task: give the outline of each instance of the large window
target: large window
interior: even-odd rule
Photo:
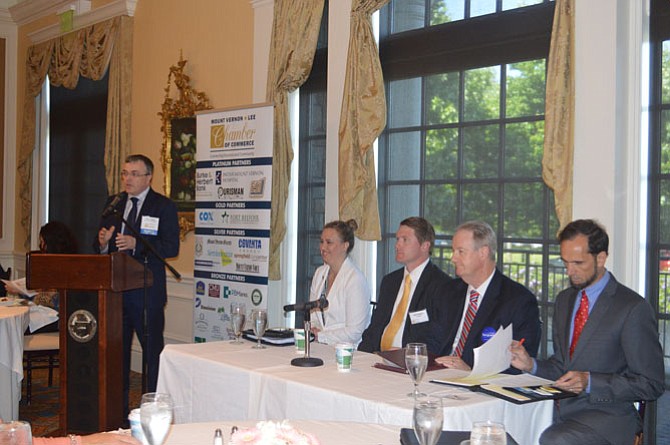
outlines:
[[[545,75],[554,5],[548,2],[402,0],[390,2],[380,13],[380,54],[385,77],[388,113],[387,126],[379,141],[379,190],[383,240],[378,245],[378,279],[399,266],[394,259],[395,232],[401,220],[410,215],[424,215],[435,227],[438,237],[432,260],[452,276],[451,239],[455,227],[466,220],[481,219],[492,225],[499,238],[499,267],[501,271],[529,288],[540,300],[544,327],[542,354],[551,353],[551,344],[547,342],[554,296],[567,285],[555,238],[558,225],[554,210],[553,195],[543,182],[541,161],[543,152]]]
[[[299,183],[298,232],[297,249],[299,253],[297,261],[297,302],[308,301],[311,281],[314,272],[323,262],[320,255],[319,245],[321,230],[324,224],[325,204],[326,148],[326,98],[327,76],[327,40],[328,6],[327,1],[324,10],[316,53],[309,78],[300,89],[299,166],[298,185]],[[302,323],[302,317],[296,317],[297,323]]]

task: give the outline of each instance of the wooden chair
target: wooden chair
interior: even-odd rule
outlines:
[[[0,266],[0,279],[9,280],[11,279],[11,271],[12,271],[11,267],[8,267],[5,271],[1,265]],[[0,297],[2,297],[6,296],[6,290],[5,285],[4,283],[0,281]]]
[[[48,385],[50,388],[53,384],[53,370],[59,366],[59,332],[48,332],[29,335],[24,335],[24,352],[23,357],[26,376],[26,403],[30,406],[32,397],[32,371],[38,369],[48,369]]]

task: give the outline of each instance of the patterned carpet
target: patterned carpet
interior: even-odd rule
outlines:
[[[40,436],[53,436],[58,429],[59,425],[59,387],[58,370],[54,374],[54,381],[52,387],[48,387],[48,371],[40,369],[33,372],[32,403],[28,406],[25,401],[26,397],[25,392],[25,379],[23,383],[23,390],[22,399],[19,406],[19,418],[30,422],[33,435],[37,437]],[[141,395],[141,373],[131,373],[130,406],[135,407],[139,406]]]

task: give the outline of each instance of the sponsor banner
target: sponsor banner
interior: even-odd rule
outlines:
[[[273,106],[261,106],[234,110],[202,112],[197,115],[197,144],[194,275],[195,279],[194,324],[195,342],[202,342],[233,338],[230,322],[231,303],[244,304],[249,317],[252,308],[266,308],[268,276],[271,201]]]

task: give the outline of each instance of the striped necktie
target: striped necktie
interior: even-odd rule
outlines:
[[[468,335],[475,317],[478,307],[478,301],[479,293],[475,290],[471,290],[470,295],[469,304],[465,316],[462,329],[460,338],[455,351],[453,355],[461,357],[463,352],[464,346],[467,340]]]

